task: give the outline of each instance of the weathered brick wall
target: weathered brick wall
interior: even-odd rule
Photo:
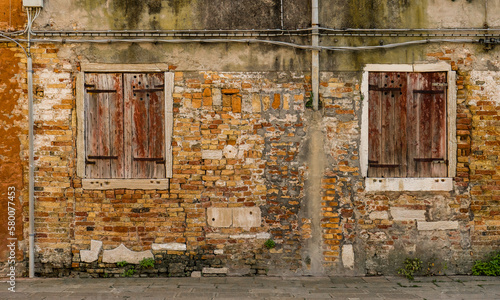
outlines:
[[[359,176],[356,138],[358,138],[358,119],[354,116],[354,126],[343,130],[344,133],[353,130],[344,142],[344,146],[351,143],[352,149],[334,155],[350,154],[351,161],[339,157],[339,170],[344,173],[335,172],[338,190],[342,185],[342,195],[336,197],[340,203],[338,210],[341,216],[341,221],[344,237],[340,242],[342,246],[353,244],[355,258],[354,269],[371,275],[393,273],[402,266],[405,258],[421,258],[424,262],[425,272],[430,274],[457,273],[469,273],[473,261],[474,245],[471,241],[471,237],[477,229],[472,222],[474,215],[470,210],[469,179],[469,167],[471,159],[471,135],[473,135],[471,124],[472,115],[467,100],[468,87],[463,84],[472,67],[473,59],[469,49],[456,49],[444,48],[428,54],[428,62],[447,61],[457,73],[457,173],[454,179],[454,190],[450,192],[364,192],[362,180]],[[338,177],[345,173],[346,178]],[[359,113],[359,107],[353,110]],[[344,136],[338,133],[334,137]],[[355,99],[354,95],[347,99]]]
[[[304,167],[298,156],[305,135],[303,114],[305,110],[304,96],[307,85],[303,76],[299,76],[294,82],[286,82],[272,73],[256,74],[204,72],[175,72],[173,150],[173,177],[168,191],[119,190],[99,191],[82,190],[79,177],[73,180],[75,201],[74,222],[73,267],[79,270],[90,270],[97,272],[98,266],[79,263],[79,251],[90,247],[90,240],[102,241],[104,250],[112,249],[122,244],[134,251],[150,250],[153,243],[185,243],[189,254],[207,262],[190,271],[199,270],[200,266],[214,266],[221,262],[232,267],[232,271],[239,274],[262,272],[272,264],[274,268],[295,271],[300,265],[301,226],[304,221],[297,217],[303,195]],[[262,212],[261,226],[249,228],[208,226],[207,208],[234,208],[238,207],[258,207]],[[262,245],[270,237],[278,244],[275,249],[269,250]]]
[[[471,130],[470,186],[471,192],[470,209],[474,216],[473,223],[474,231],[471,239],[478,258],[482,257],[493,249],[497,248],[500,240],[499,230],[500,222],[500,214],[498,206],[499,195],[498,154],[499,145],[498,136],[500,127],[498,98],[500,94],[500,75],[497,65],[492,67],[490,71],[482,71],[472,70],[464,79],[468,92],[466,101],[472,115]]]
[[[35,181],[34,185],[35,207],[35,237],[38,250],[35,257],[37,272],[45,274],[57,273],[69,274],[68,269],[71,265],[71,251],[73,214],[74,206],[74,192],[71,179],[74,167],[75,147],[75,126],[76,122],[74,112],[74,87],[73,72],[77,66],[66,59],[61,59],[58,54],[59,49],[55,45],[49,44],[38,44],[31,49],[34,73],[33,79],[34,89],[34,129]],[[29,212],[26,206],[25,215]],[[27,160],[27,152],[25,158]]]
[[[321,110],[317,113],[306,107],[310,96],[310,78],[304,74],[268,72],[221,72],[172,70],[175,74],[173,139],[173,174],[169,190],[135,190],[121,189],[102,191],[84,190],[80,179],[76,174],[76,124],[75,87],[79,59],[65,46],[38,44],[33,48],[35,75],[35,170],[37,273],[50,276],[86,272],[94,276],[119,275],[123,270],[113,263],[102,263],[102,251],[95,262],[82,261],[82,250],[90,250],[91,240],[103,242],[103,250],[111,250],[122,244],[132,251],[152,250],[153,244],[185,244],[186,250],[153,250],[158,267],[149,276],[185,276],[208,267],[228,267],[231,274],[393,274],[406,257],[419,257],[426,263],[434,263],[431,273],[467,273],[474,259],[482,258],[498,246],[497,231],[498,216],[496,164],[497,106],[499,75],[493,67],[483,67],[471,48],[436,48],[429,51],[426,62],[447,61],[457,73],[457,174],[454,180],[454,190],[449,192],[365,192],[360,172],[359,155],[361,112],[360,72],[323,72],[321,78]],[[26,105],[26,99],[11,97],[15,118],[3,121],[11,124],[13,149],[8,155],[15,165],[27,160],[27,138],[20,137],[25,121],[19,105]],[[236,214],[239,208],[259,208],[258,226],[214,226],[209,211],[215,209]],[[23,82],[23,57],[16,51],[18,68],[8,77]],[[269,238],[276,242],[276,248],[268,249],[263,244]],[[6,88],[18,92],[27,87],[14,84]],[[354,257],[352,269],[348,262],[351,253]],[[27,200],[23,218],[27,221]],[[21,248],[27,252],[27,243],[21,243]],[[24,188],[21,199],[28,199]]]

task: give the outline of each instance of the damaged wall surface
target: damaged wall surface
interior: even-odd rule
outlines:
[[[498,42],[500,5],[487,1],[423,1],[418,6],[410,1],[319,1],[320,34],[319,110],[313,110],[312,54],[311,1],[219,1],[217,5],[205,0],[177,1],[74,1],[46,0],[31,30],[17,32],[32,11],[22,11],[20,1],[0,19],[3,37],[0,41],[0,80],[2,139],[0,143],[0,213],[6,214],[8,186],[16,186],[18,261],[28,262],[28,108],[26,56],[14,40],[27,47],[26,35],[30,35],[29,51],[33,59],[34,117],[35,274],[45,276],[120,276],[125,270],[118,262],[137,264],[144,258],[154,258],[155,267],[143,272],[149,276],[298,275],[365,275],[396,274],[406,258],[418,258],[434,266],[428,273],[468,274],[474,261],[485,257],[499,246],[498,168],[498,105],[500,66]],[[373,122],[380,122],[381,132],[394,123],[423,132],[418,148],[429,142],[429,156],[416,158],[418,168],[441,169],[447,174],[425,178],[390,178],[370,175],[370,168],[399,168],[403,161],[374,161],[372,155]],[[446,102],[443,122],[445,138],[423,125],[429,102],[441,98]],[[395,84],[401,74],[440,72],[447,80],[434,84],[416,80]],[[150,170],[163,169],[161,176],[153,175],[119,178],[122,156],[131,157],[122,174],[157,174]],[[368,74],[382,71],[395,78],[375,87]],[[421,101],[422,116],[409,113],[411,101]],[[7,266],[8,248],[0,248],[0,260]],[[7,238],[7,222],[0,223],[0,238]],[[414,85],[406,100],[401,100],[407,84]],[[381,112],[374,112],[373,102],[385,103]],[[444,149],[437,158],[436,139]],[[397,144],[380,132],[387,145]],[[94,179],[95,169],[107,175]],[[162,82],[145,81],[150,74]],[[161,109],[161,122],[154,118]],[[434,121],[440,116],[426,115]]]

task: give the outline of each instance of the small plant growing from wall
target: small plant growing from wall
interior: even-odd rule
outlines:
[[[475,262],[472,269],[472,275],[478,276],[482,275],[491,276],[500,276],[500,252],[497,252],[489,257],[486,261],[475,261]]]
[[[123,277],[130,277],[135,274],[136,271],[134,266],[132,266],[123,271],[125,272],[123,272],[121,275]],[[116,263],[118,267],[126,267],[129,263],[125,261],[121,261]]]
[[[313,108],[313,104],[314,96],[313,92],[310,92],[310,97],[305,99],[307,100],[304,107],[312,109]],[[319,98],[318,100],[318,108],[321,108],[322,106],[322,102]]]
[[[124,267],[129,264],[127,263],[129,262],[123,261],[119,261],[121,262],[117,262],[117,266],[120,267]]]
[[[409,280],[413,280],[414,278],[414,274],[422,270],[422,261],[418,258],[406,258],[403,264],[403,268],[398,269],[398,274],[403,275]]]
[[[149,268],[153,268],[155,263],[154,259],[152,258],[143,258],[139,263],[140,267],[144,269]]]
[[[132,267],[127,270],[123,272],[121,276],[124,277],[130,277],[135,274],[136,271],[134,267]]]
[[[269,249],[271,249],[275,247],[276,245],[276,244],[272,239],[268,239],[264,244],[265,247]]]

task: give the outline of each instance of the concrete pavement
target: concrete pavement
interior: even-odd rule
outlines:
[[[185,299],[194,300],[198,299],[243,300],[268,299],[348,299],[352,300],[373,299],[479,299],[483,300],[500,299],[500,278],[490,277],[450,276],[420,277],[411,282],[402,277],[382,277],[213,277],[191,278],[99,278],[17,279],[15,283],[15,293],[9,291],[10,284],[4,279],[0,281],[0,299],[55,299],[59,300],[82,299]]]

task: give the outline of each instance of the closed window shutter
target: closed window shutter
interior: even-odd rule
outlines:
[[[128,178],[166,178],[165,139],[165,110],[164,77],[164,73],[149,73],[147,74],[124,74],[124,79],[125,85],[124,90],[126,102],[125,131],[125,159],[131,163],[126,166],[126,173]]]
[[[90,178],[124,178],[123,138],[123,96],[122,79],[121,74],[95,73],[88,73],[85,77],[85,137],[86,141],[85,158],[86,176]]]
[[[368,176],[373,177],[405,177],[407,172],[407,159],[406,152],[407,148],[406,127],[406,111],[407,101],[406,97],[407,89],[407,77],[406,73],[389,72],[387,73],[378,72],[376,73],[370,73],[369,80],[369,163]]]
[[[374,72],[369,74],[369,161],[368,176],[392,178],[403,177],[446,177],[448,168],[447,149],[447,141],[446,72],[405,73],[401,72]]]
[[[409,93],[409,99],[412,109],[408,110],[408,116],[411,126],[408,131],[410,147],[409,148],[409,177],[443,177],[447,176],[447,145],[446,140],[447,132],[446,121],[447,117],[446,108],[446,72],[430,72],[428,73],[414,73],[410,74],[411,88],[411,93]]]

